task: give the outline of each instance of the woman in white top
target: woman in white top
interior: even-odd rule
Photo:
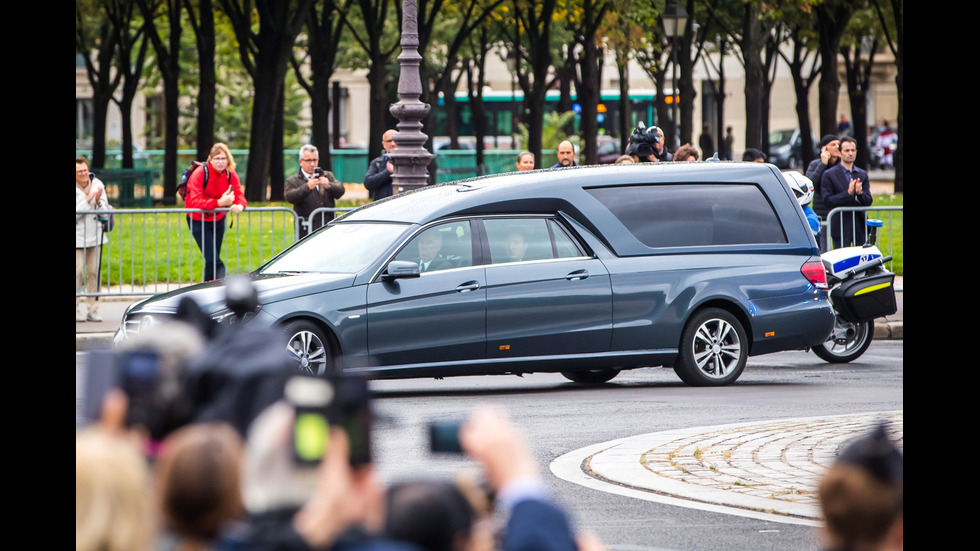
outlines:
[[[76,216],[76,292],[83,290],[87,293],[96,293],[99,289],[100,277],[99,270],[101,262],[101,247],[107,240],[100,222],[94,214]],[[76,157],[76,211],[85,210],[105,210],[109,208],[105,186],[100,180],[90,175],[88,161],[83,157]],[[76,322],[93,321],[103,321],[98,312],[99,303],[96,296],[80,297],[76,296]]]

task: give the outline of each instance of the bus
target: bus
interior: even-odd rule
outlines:
[[[482,97],[487,121],[487,134],[485,140],[485,149],[515,149],[512,136],[519,133],[513,122],[519,114],[523,100],[523,92],[517,90],[513,93],[495,91],[484,93]],[[618,90],[602,90],[601,102],[597,108],[598,131],[600,135],[619,137],[624,133],[619,127],[618,115],[620,94]],[[630,126],[624,131],[628,135],[640,120],[647,125],[656,124],[656,90],[630,90],[631,114]],[[425,123],[425,132],[433,136],[433,150],[447,149],[450,141],[447,130],[447,114],[444,100],[441,94],[438,103],[431,106],[431,112]],[[472,112],[469,105],[469,95],[465,92],[457,92],[455,96],[457,116],[457,126],[460,148],[473,149],[475,142]],[[560,95],[558,90],[549,90],[546,95],[545,113],[557,112]],[[572,135],[579,134],[581,126],[581,108],[576,101],[576,94],[572,93],[571,100],[576,113]]]

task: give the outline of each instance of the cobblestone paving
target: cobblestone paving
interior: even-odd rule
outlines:
[[[648,500],[749,515],[758,514],[784,518],[789,522],[819,522],[820,514],[816,491],[823,473],[849,442],[868,433],[877,423],[885,422],[890,436],[899,448],[903,448],[903,411],[891,411],[799,418],[672,430],[634,436],[588,446],[561,456],[552,463],[552,471],[560,478],[597,489]]]
[[[646,469],[655,474],[675,481],[758,497],[813,505],[818,504],[816,490],[821,476],[848,442],[867,432],[881,419],[888,422],[890,436],[900,448],[903,444],[903,413],[853,415],[838,417],[801,419],[749,426],[720,428],[701,433],[680,435],[642,454],[639,460]]]

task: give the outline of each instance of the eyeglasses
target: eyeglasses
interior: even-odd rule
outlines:
[[[313,162],[317,162],[318,160],[318,158],[314,158],[310,159],[301,159],[300,162],[306,163]]]

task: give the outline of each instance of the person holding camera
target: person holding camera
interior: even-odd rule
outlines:
[[[363,183],[370,195],[371,200],[374,201],[388,197],[393,194],[392,183],[392,177],[394,170],[394,166],[388,155],[398,147],[394,139],[398,132],[394,129],[389,129],[383,134],[382,143],[385,153],[371,161]]]
[[[91,293],[98,292],[100,281],[101,248],[108,240],[96,215],[76,215],[76,289]],[[87,158],[76,156],[76,210],[107,210],[109,206],[104,184],[90,172]],[[96,322],[103,321],[98,312],[99,304],[96,296],[85,297],[84,304],[81,297],[76,296],[76,322],[92,321]]]
[[[206,163],[194,170],[188,180],[185,206],[190,209],[199,209],[211,211],[215,209],[228,209],[232,213],[242,212],[247,205],[235,167],[235,162],[227,145],[223,143],[215,143],[211,150]],[[220,256],[225,230],[226,211],[221,212],[193,212],[188,214],[188,223],[193,237],[202,253],[204,261],[203,281],[222,279],[225,274],[225,266]]]
[[[658,127],[646,127],[643,122],[639,122],[637,126],[632,133],[625,154],[633,157],[635,162],[639,163],[652,162],[660,162],[659,151],[656,145],[662,143],[660,131]]]
[[[300,171],[285,181],[285,199],[293,204],[297,215],[306,220],[307,224],[301,224],[298,237],[300,239],[322,227],[334,218],[334,214],[329,212],[317,214],[314,218],[310,219],[311,212],[319,208],[334,208],[336,199],[342,197],[345,192],[343,184],[339,182],[332,172],[323,170],[319,165],[318,149],[309,143],[300,148],[299,157]]]

